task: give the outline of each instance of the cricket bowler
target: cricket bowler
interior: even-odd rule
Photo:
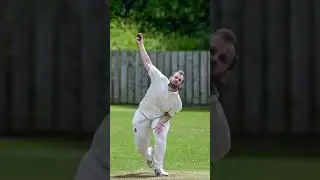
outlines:
[[[151,83],[144,97],[140,103],[133,117],[132,122],[135,146],[142,157],[146,162],[148,166],[154,170],[156,176],[168,176],[168,173],[164,169],[164,158],[166,150],[166,141],[170,126],[170,121],[174,115],[182,110],[182,102],[179,95],[179,91],[184,81],[184,72],[180,70],[174,73],[169,79],[164,75],[152,64],[151,60],[146,51],[144,45],[144,39],[141,33],[139,33],[136,38],[143,64],[151,80]],[[149,138],[151,129],[154,136],[155,143],[153,149],[149,144]]]
[[[230,133],[229,125],[222,106],[219,100],[219,94],[215,86],[215,83],[225,83],[227,78],[231,73],[237,61],[237,43],[235,34],[229,29],[223,28],[216,31],[211,38],[210,43],[210,74],[211,96],[211,100],[210,117],[211,121],[210,125],[211,129],[210,131],[211,145],[211,165],[213,165],[219,160],[226,156],[229,151],[231,146]]]

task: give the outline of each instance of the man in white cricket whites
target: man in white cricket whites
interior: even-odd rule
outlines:
[[[226,156],[229,151],[231,147],[231,143],[230,130],[229,124],[223,108],[220,102],[219,98],[219,94],[218,90],[215,85],[219,83],[224,84],[231,75],[238,60],[238,46],[236,36],[231,29],[222,28],[215,31],[211,38],[210,43],[210,68],[211,102],[210,117],[211,121],[210,125],[211,147],[211,168],[220,160]],[[211,169],[211,173],[213,172]]]
[[[140,32],[137,36],[137,42],[143,64],[146,69],[151,80],[151,84],[134,115],[132,121],[135,145],[138,151],[146,161],[147,165],[151,168],[153,168],[156,176],[168,176],[168,173],[164,171],[163,167],[166,148],[166,141],[170,125],[170,119],[178,112],[182,110],[182,103],[179,94],[179,90],[183,83],[184,79],[184,73],[180,70],[174,73],[169,79],[160,72],[152,63],[145,49],[142,35]],[[149,136],[151,128],[153,133],[155,142],[154,147],[155,148],[149,147]]]

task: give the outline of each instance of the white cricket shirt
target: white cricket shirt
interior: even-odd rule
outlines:
[[[169,79],[165,76],[153,65],[151,65],[148,72],[151,82],[150,86],[147,91],[147,92],[142,100],[139,105],[139,110],[146,116],[150,119],[151,119],[163,116],[166,112],[172,117],[173,116],[182,109],[182,102],[178,92],[172,92],[168,90]]]

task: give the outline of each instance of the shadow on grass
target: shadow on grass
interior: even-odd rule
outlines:
[[[132,173],[128,174],[120,175],[112,176],[112,178],[129,178],[127,179],[134,178],[150,178],[154,177],[154,175],[150,175],[150,173]]]

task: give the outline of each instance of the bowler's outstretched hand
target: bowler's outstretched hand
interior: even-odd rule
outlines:
[[[162,124],[164,123],[158,122],[154,129],[156,134],[161,134],[162,132],[162,128],[166,125]]]

